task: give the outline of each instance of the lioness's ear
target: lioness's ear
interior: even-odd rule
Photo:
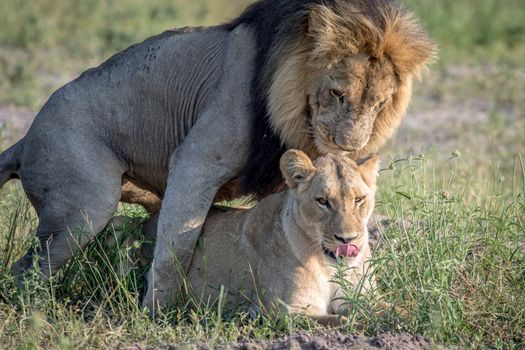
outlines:
[[[289,188],[294,189],[300,184],[305,182],[309,180],[315,169],[315,168],[311,160],[304,152],[296,150],[290,150],[285,152],[280,161],[280,168],[284,178]]]
[[[358,166],[363,179],[367,185],[371,187],[375,186],[377,177],[379,172],[380,160],[380,156],[376,153],[372,153],[366,157],[361,159],[357,161]]]

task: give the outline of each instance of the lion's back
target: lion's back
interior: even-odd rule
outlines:
[[[52,146],[72,150],[78,141],[107,144],[132,171],[127,174],[129,178],[158,194],[162,194],[166,185],[169,160],[175,148],[181,144],[215,90],[221,75],[224,52],[229,33],[227,28],[209,27],[205,28],[167,31],[144,41],[116,54],[98,67],[87,70],[76,79],[56,91],[38,114],[27,138],[50,143],[54,139],[63,143]]]

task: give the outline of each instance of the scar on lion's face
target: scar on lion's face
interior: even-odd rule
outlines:
[[[326,71],[320,72],[319,77],[312,86],[309,95],[309,102],[311,124],[316,136],[316,144],[321,152],[347,151],[351,152],[362,149],[368,142],[377,116],[391,100],[396,90],[398,83],[393,64],[387,58],[380,60],[374,59],[367,55],[362,54],[350,57],[329,67]]]

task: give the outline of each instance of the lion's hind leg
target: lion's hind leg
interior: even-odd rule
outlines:
[[[38,251],[38,261],[41,271],[42,277],[46,279],[55,274],[59,268],[69,260],[75,252],[82,248],[96,235],[104,229],[116,210],[121,194],[122,165],[108,151],[105,155],[103,149],[98,152],[105,163],[99,165],[79,156],[72,159],[55,161],[47,159],[46,163],[32,164],[32,168],[22,169],[22,183],[28,197],[35,208],[39,219],[39,223],[36,233],[40,243]],[[33,257],[36,252],[30,249],[25,256],[15,263],[12,269],[14,275],[18,280],[32,265]]]

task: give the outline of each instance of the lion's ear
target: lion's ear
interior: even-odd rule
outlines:
[[[379,173],[380,161],[380,156],[376,153],[372,153],[366,157],[361,159],[357,161],[358,166],[363,179],[367,185],[371,187],[375,186],[377,177]]]
[[[319,33],[322,27],[323,22],[324,22],[319,13],[319,11],[315,11],[314,9],[311,9],[308,15],[308,32],[310,35],[314,35],[314,36]]]
[[[426,68],[428,63],[435,59],[437,52],[437,46],[418,23],[411,13],[405,13],[401,20],[388,22],[385,31],[382,47],[385,53],[391,60],[396,68],[397,72],[401,75],[409,74],[413,76],[419,77]]]
[[[308,18],[308,26],[307,30],[310,37],[313,39],[314,45],[312,56],[320,58],[324,61],[334,61],[343,56],[358,53],[357,40],[348,40],[348,38],[352,38],[354,35],[352,26],[348,25],[343,18],[327,6],[321,5],[311,6]]]
[[[311,177],[314,172],[315,168],[311,160],[304,152],[296,150],[289,150],[281,157],[280,164],[280,168],[284,178],[289,188],[294,189],[300,184],[308,181]]]

